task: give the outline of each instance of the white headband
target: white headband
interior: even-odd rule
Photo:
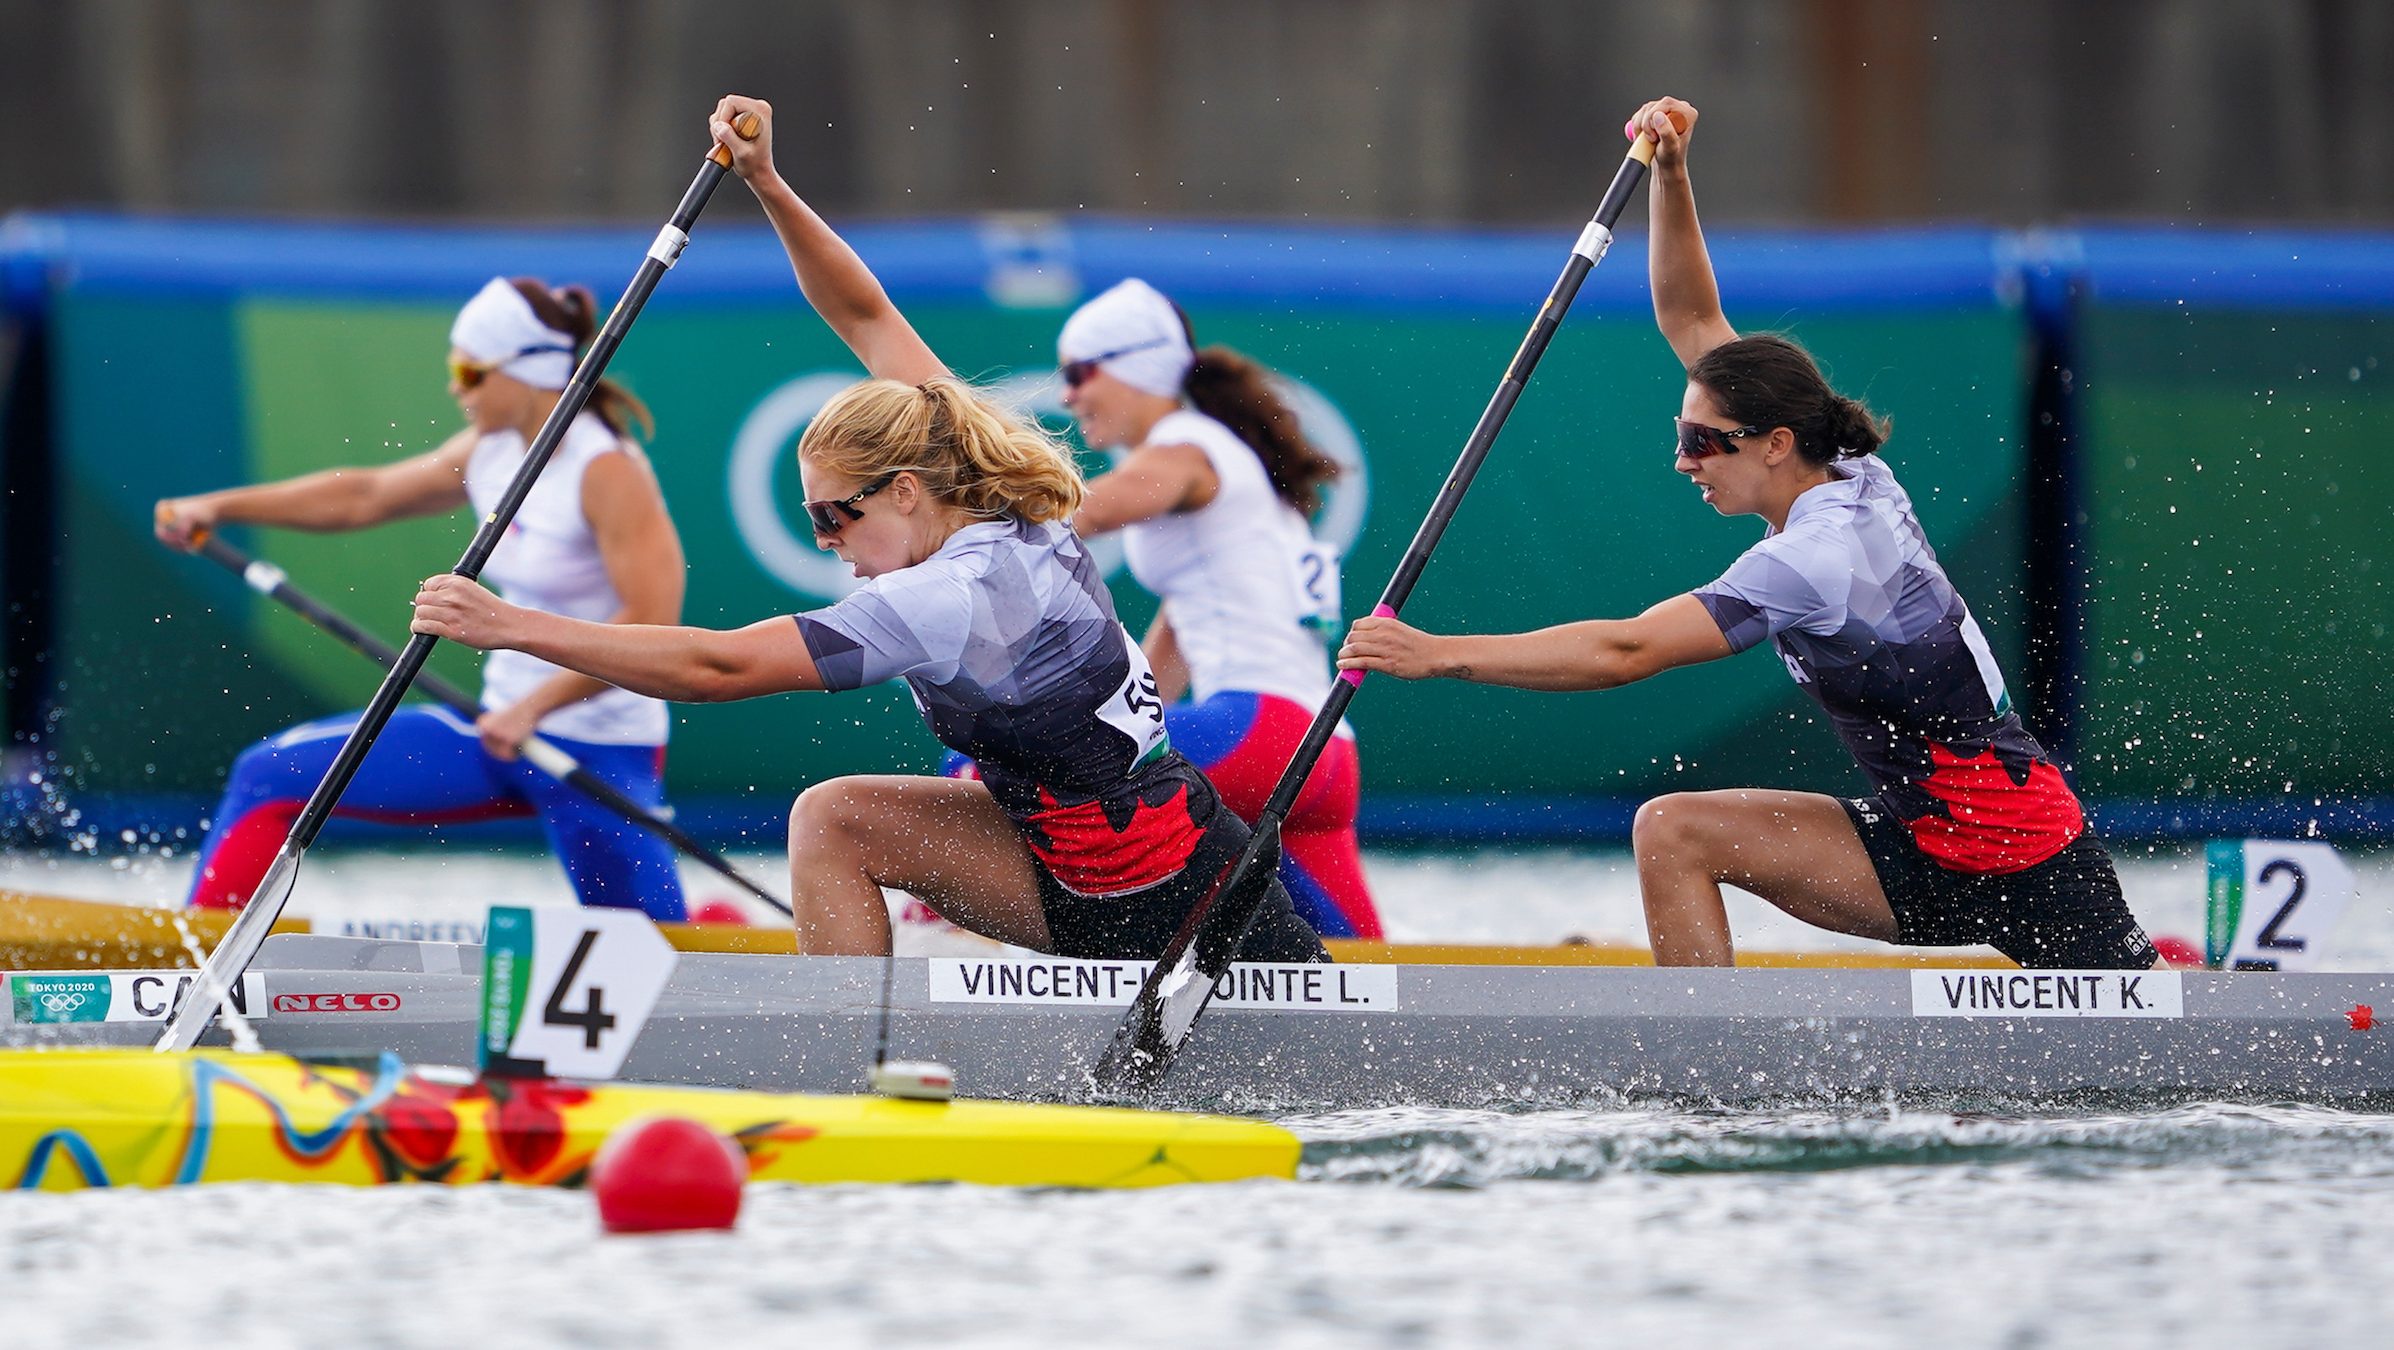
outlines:
[[[1096,360],[1107,373],[1133,387],[1152,394],[1177,396],[1195,359],[1179,314],[1165,297],[1146,282],[1135,278],[1124,280],[1083,304],[1066,322],[1058,338],[1059,362]]]
[[[542,323],[527,300],[507,279],[494,278],[462,308],[452,326],[449,343],[485,364],[537,389],[563,389],[569,381],[576,362],[572,337]]]

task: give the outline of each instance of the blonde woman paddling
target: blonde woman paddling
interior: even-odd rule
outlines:
[[[517,649],[626,687],[676,701],[719,701],[905,680],[935,737],[981,765],[982,780],[863,775],[826,781],[801,793],[790,816],[792,898],[802,950],[830,954],[883,954],[892,941],[882,887],[908,890],[960,926],[1024,947],[1075,957],[1154,957],[1244,846],[1248,831],[1168,741],[1149,665],[1120,623],[1090,555],[1065,523],[1081,503],[1082,483],[1069,454],[1032,424],[948,373],[853,252],[774,171],[770,105],[735,96],[720,102],[710,126],[778,230],[807,299],[865,364],[871,378],[834,397],[804,433],[797,456],[816,542],[850,564],[865,585],[834,605],[733,630],[589,624],[512,607],[454,575],[429,579],[418,598],[415,629],[477,647]],[[1241,949],[1247,960],[1319,960],[1323,949],[1276,884]],[[762,123],[754,141],[734,136],[729,123],[746,112]]]

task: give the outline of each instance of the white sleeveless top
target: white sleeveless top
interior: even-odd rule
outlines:
[[[1275,493],[1260,457],[1226,425],[1186,407],[1160,419],[1144,438],[1146,445],[1194,445],[1206,453],[1220,485],[1206,507],[1135,523],[1124,529],[1126,559],[1139,583],[1163,599],[1198,702],[1220,691],[1245,691],[1283,696],[1311,708],[1319,706],[1331,688],[1325,638],[1341,617],[1336,551],[1314,540],[1303,516]]]
[[[585,412],[571,425],[484,568],[482,578],[513,604],[566,617],[603,622],[615,616],[624,603],[609,578],[581,502],[583,476],[596,457],[618,450],[620,437],[595,414]],[[608,745],[663,745],[669,720],[663,702],[617,688],[550,712],[538,730],[560,738]],[[520,433],[510,430],[484,436],[475,444],[466,466],[466,489],[478,520],[488,518],[524,460],[528,445]],[[482,702],[486,710],[513,705],[561,668],[516,650],[489,652],[484,664]]]

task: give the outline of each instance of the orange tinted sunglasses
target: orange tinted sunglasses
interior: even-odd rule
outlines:
[[[489,363],[466,361],[452,358],[447,364],[448,373],[453,383],[461,390],[471,390],[477,387],[492,374],[521,357],[554,352],[572,353],[573,348],[552,344],[536,344],[522,349],[505,359]]]

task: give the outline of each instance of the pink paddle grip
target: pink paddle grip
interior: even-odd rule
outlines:
[[[1340,672],[1340,678],[1351,685],[1360,686],[1366,672],[1360,669],[1351,669]],[[1396,610],[1385,604],[1378,604],[1372,612],[1372,617],[1396,617]]]

